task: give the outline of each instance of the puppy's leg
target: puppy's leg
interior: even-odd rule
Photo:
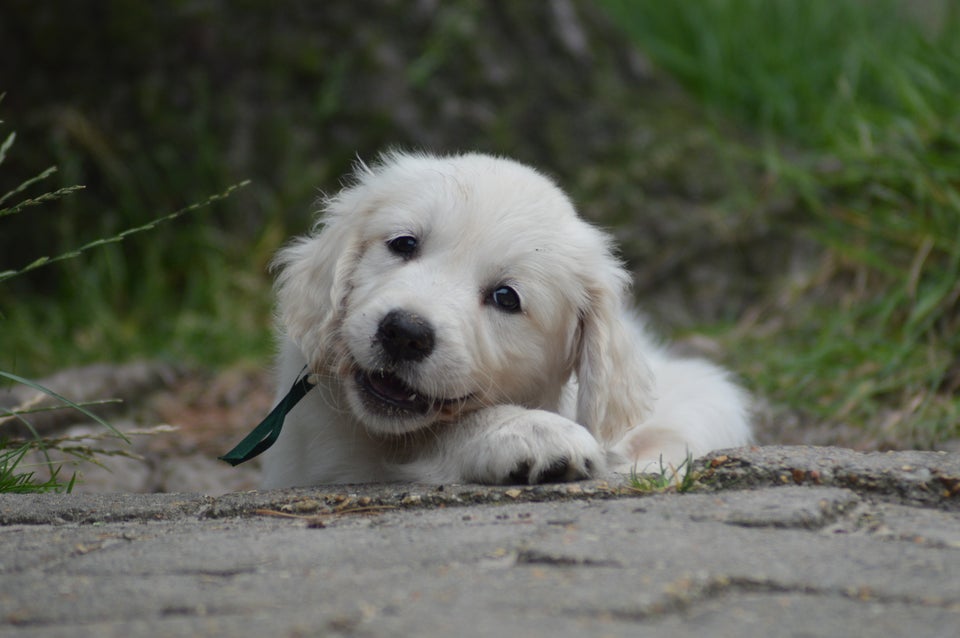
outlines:
[[[652,412],[645,421],[632,429],[613,447],[613,451],[620,459],[612,469],[617,472],[627,472],[635,468],[639,471],[657,471],[662,463],[667,468],[679,468],[689,456],[698,457],[716,449],[735,447],[749,444],[751,439],[749,420],[749,400],[745,392],[730,380],[727,372],[709,362],[698,359],[680,359],[659,351],[650,361],[656,380],[656,392]]]
[[[598,442],[584,427],[555,413],[509,405],[502,405],[478,411],[438,432],[436,443],[428,453],[413,462],[394,467],[399,479],[428,482],[469,482],[493,484],[529,484],[586,479],[605,472],[605,454]]]

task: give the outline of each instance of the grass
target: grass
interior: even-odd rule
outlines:
[[[51,467],[48,476],[42,479],[37,477],[33,471],[25,471],[22,466],[25,456],[36,448],[30,443],[25,443],[15,446],[11,446],[4,441],[0,441],[0,493],[24,493],[69,492],[73,489],[76,478],[75,473],[66,481],[60,478],[61,466]]]
[[[214,135],[215,104],[205,102],[184,121],[183,114],[150,112],[153,122],[136,124],[139,130],[175,129],[178,135],[191,135],[191,157],[186,157],[168,142],[155,143],[154,148],[123,150],[137,134],[111,136],[78,110],[65,109],[51,125],[51,144],[33,144],[53,154],[59,166],[27,180],[11,191],[26,198],[5,224],[8,234],[24,238],[10,246],[0,270],[17,270],[17,277],[0,285],[0,311],[5,328],[0,333],[1,364],[26,376],[44,374],[54,367],[101,361],[124,361],[142,356],[196,363],[264,356],[273,348],[268,331],[271,310],[265,264],[285,233],[276,222],[252,224],[244,214],[244,208],[254,208],[265,198],[276,208],[285,203],[232,175]],[[91,182],[81,197],[64,197],[82,186],[49,187],[39,196],[31,193],[54,181],[66,184]],[[58,263],[32,273],[34,255],[53,254]],[[239,193],[224,192],[208,198],[210,191],[235,182],[246,186]],[[152,219],[155,210],[176,210],[161,219]],[[22,153],[36,156],[36,148],[25,148]],[[84,259],[71,259],[79,250]],[[232,194],[230,205],[221,201]]]
[[[128,451],[97,446],[96,442],[106,438],[128,444],[129,438],[87,408],[103,402],[77,403],[30,379],[0,369],[0,379],[30,387],[37,391],[39,396],[49,396],[56,400],[58,408],[68,407],[75,410],[104,428],[103,433],[96,435],[45,437],[40,435],[30,422],[29,415],[51,408],[25,405],[11,409],[0,407],[0,427],[17,420],[33,435],[24,441],[0,436],[0,492],[69,492],[74,488],[76,473],[65,480],[61,478],[62,462],[54,459],[51,453],[76,462],[100,463],[102,457],[112,455],[131,455]],[[77,248],[48,257],[40,257],[18,268],[0,271],[0,284],[24,275],[42,267],[76,258],[89,251],[118,243],[133,235],[154,230],[159,225],[228,197],[235,189],[245,185],[241,183],[207,199],[141,225],[110,236],[85,243]],[[53,175],[56,169],[51,167],[0,196],[0,219],[23,213],[42,204],[56,201],[81,189],[78,185],[61,188],[17,201],[28,189]],[[31,461],[35,455],[42,459],[40,465],[46,469],[46,477],[39,477],[35,471],[23,468],[25,461]],[[15,142],[15,134],[10,133],[0,145],[0,166]],[[4,332],[9,332],[9,326],[4,325]],[[0,323],[6,318],[0,314]]]
[[[249,191],[248,181],[243,181],[218,194],[201,199],[162,217],[149,219],[142,212],[148,204],[129,195],[115,205],[139,211],[141,221],[117,228],[117,224],[132,221],[132,213],[114,220],[108,210],[95,233],[82,225],[102,203],[93,198],[84,204],[62,199],[82,187],[59,188],[27,199],[8,209],[22,218],[43,215],[37,204],[57,202],[58,223],[37,219],[38,225],[48,230],[59,226],[59,232],[49,234],[47,247],[54,255],[7,266],[0,276],[0,312],[5,329],[0,332],[0,352],[4,353],[3,365],[29,376],[49,371],[50,367],[107,360],[120,361],[146,356],[193,362],[231,360],[270,353],[269,320],[271,310],[264,264],[283,234],[268,225],[259,241],[235,247],[211,217],[224,213],[223,201],[241,187]],[[20,195],[38,187],[40,180],[57,177],[52,168],[14,190]],[[34,273],[40,266],[51,267]]]
[[[653,472],[648,472],[646,468],[640,469],[635,465],[631,470],[627,485],[629,489],[641,493],[650,493],[673,492],[685,493],[694,489],[700,477],[699,473],[693,470],[693,456],[688,453],[684,461],[676,467],[664,464],[662,455],[659,459],[659,468]]]
[[[782,284],[725,336],[735,359],[755,388],[782,404],[819,420],[852,425],[864,433],[861,445],[930,447],[960,435],[960,305],[960,44],[954,35],[960,28],[960,6],[951,2],[930,2],[919,5],[939,15],[922,22],[902,2],[794,2],[790,0],[706,0],[702,2],[605,1],[605,5],[657,65],[674,76],[709,109],[716,121],[737,121],[759,132],[763,143],[756,149],[770,182],[785,190],[804,220],[796,230],[817,240],[823,248],[821,266]]]

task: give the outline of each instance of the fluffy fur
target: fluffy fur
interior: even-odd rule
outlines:
[[[688,456],[749,443],[747,398],[722,369],[702,360],[676,358],[651,339],[626,303],[629,277],[614,255],[609,237],[579,218],[564,192],[539,172],[510,160],[475,154],[442,157],[391,152],[373,166],[359,164],[350,184],[326,202],[316,229],[282,249],[276,259],[279,322],[283,333],[278,369],[277,400],[285,394],[306,365],[319,385],[290,413],[277,443],[264,454],[263,487],[378,481],[521,483],[579,479],[662,461],[676,465]]]

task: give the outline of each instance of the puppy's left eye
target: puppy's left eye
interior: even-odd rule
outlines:
[[[522,311],[519,295],[514,289],[508,286],[499,286],[490,293],[489,302],[493,304],[499,309],[508,313],[518,313]]]
[[[405,235],[391,239],[387,243],[388,249],[395,254],[405,258],[410,258],[416,253],[419,243],[417,238],[413,236]]]

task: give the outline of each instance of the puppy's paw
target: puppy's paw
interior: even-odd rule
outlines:
[[[603,472],[605,455],[600,445],[585,428],[559,415],[548,411],[518,409],[514,415],[466,443],[462,450],[462,477],[463,481],[496,484],[532,484],[580,480],[593,477]]]

